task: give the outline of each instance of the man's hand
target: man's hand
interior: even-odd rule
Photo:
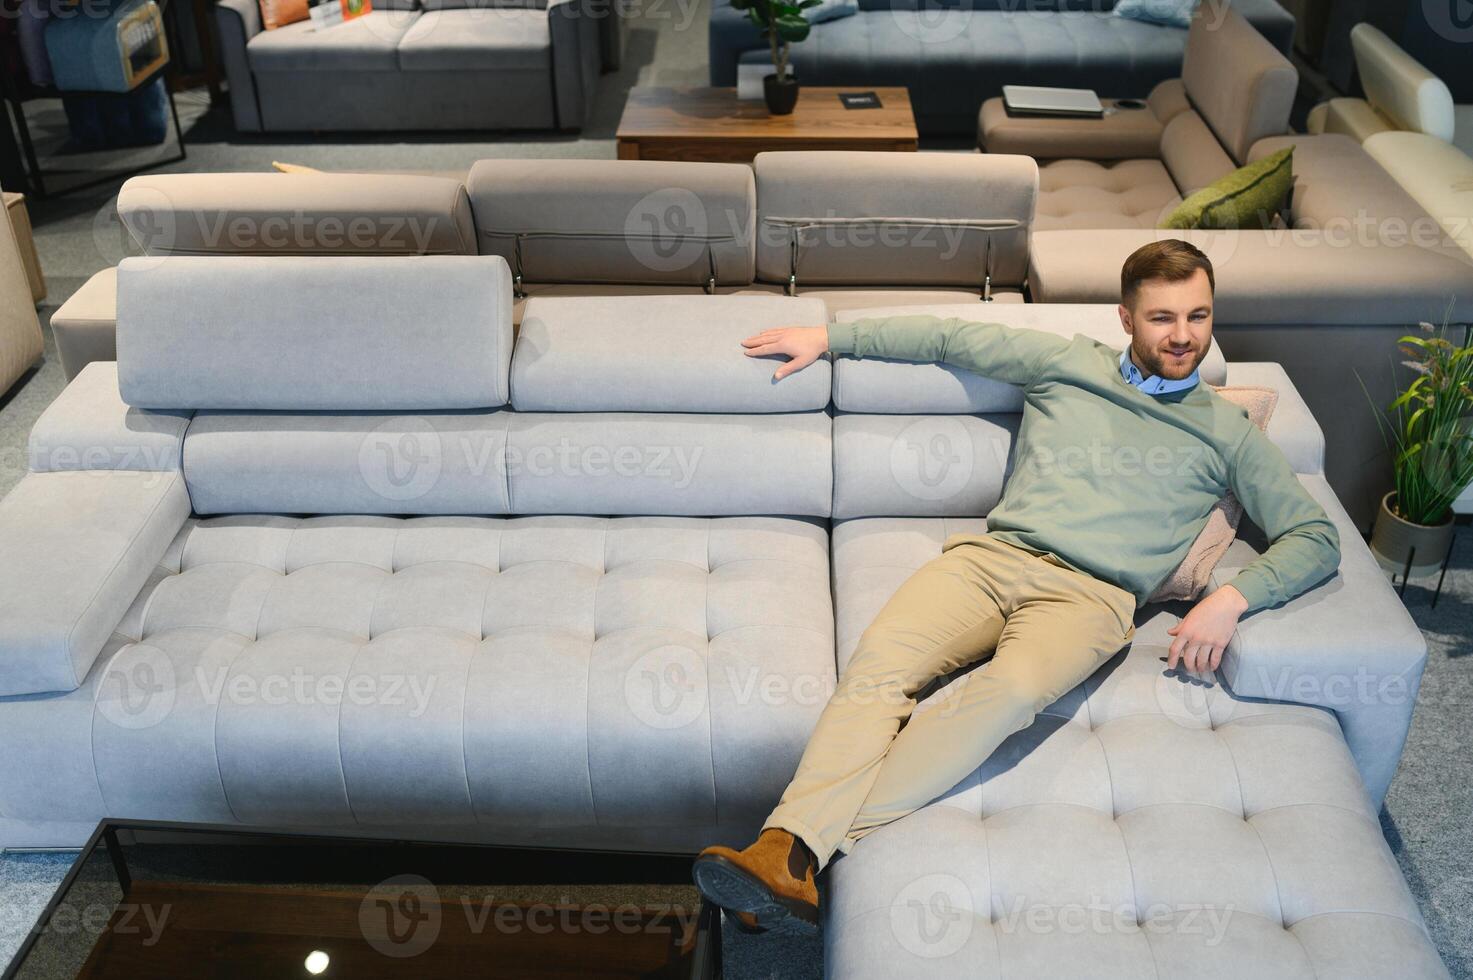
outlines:
[[[826,326],[810,327],[793,327],[769,329],[742,341],[746,356],[757,357],[776,355],[785,355],[790,359],[776,370],[774,379],[779,380],[810,365],[828,351],[828,335]]]
[[[1230,585],[1225,585],[1197,602],[1180,623],[1166,632],[1175,638],[1170,648],[1167,662],[1169,669],[1175,669],[1179,661],[1186,670],[1196,672],[1215,671],[1219,665],[1224,651],[1234,633],[1238,620],[1249,604],[1237,589]]]

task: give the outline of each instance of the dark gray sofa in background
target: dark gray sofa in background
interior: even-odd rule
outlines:
[[[220,0],[216,13],[221,59],[227,78],[235,127],[242,132],[543,129],[580,129],[587,116],[602,65],[600,19],[579,0],[381,0],[369,15],[317,32],[306,20],[265,32],[256,0]]]
[[[972,133],[982,101],[1000,94],[1005,83],[1091,88],[1112,96],[1145,96],[1156,83],[1179,76],[1187,31],[1114,16],[1112,0],[862,0],[859,14],[815,25],[808,39],[793,46],[792,61],[799,81],[809,85],[907,86],[922,133],[947,134]],[[709,32],[711,84],[721,86],[735,85],[738,62],[768,58],[756,29],[724,0],[714,0]],[[1294,18],[1274,0],[1232,0],[1231,5],[1285,54],[1292,45]]]

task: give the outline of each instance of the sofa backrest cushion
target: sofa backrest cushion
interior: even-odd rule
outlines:
[[[138,408],[313,411],[410,411],[496,407],[507,402],[512,333],[510,274],[503,259],[477,256],[368,257],[200,257],[129,257],[119,265],[117,345],[119,385],[124,402]]]
[[[1181,74],[1189,99],[1238,166],[1247,162],[1249,149],[1259,139],[1289,131],[1289,117],[1299,81],[1294,66],[1243,17],[1226,4],[1201,4],[1189,29]]]
[[[759,154],[754,161],[758,200],[757,275],[762,281],[784,283],[794,274],[799,285],[964,285],[980,290],[989,273],[993,287],[1021,286],[1028,266],[1028,238],[1038,191],[1038,166],[1031,157],[999,154],[928,154],[845,151],[785,151]]]
[[[469,198],[461,180],[428,176],[319,173],[226,173],[222,174],[158,174],[130,178],[119,192],[117,210],[124,226],[146,255],[356,255],[435,255],[476,254],[475,236]]]
[[[1378,110],[1402,128],[1428,134],[1448,142],[1453,141],[1456,125],[1454,101],[1447,84],[1418,62],[1375,26],[1362,22],[1351,28],[1350,37],[1360,80],[1368,101]]]
[[[427,11],[450,9],[544,9],[548,7],[549,0],[420,0],[420,8]]]
[[[775,413],[824,410],[830,399],[830,363],[825,359],[779,382],[772,375],[784,358],[747,358],[741,340],[774,327],[826,324],[827,312],[822,299],[756,295],[729,296],[679,295],[657,297],[533,298],[526,307],[511,368],[511,403],[518,411]]]
[[[1174,116],[1166,125],[1163,131],[1160,146],[1162,160],[1179,191],[1184,197],[1204,188],[1233,172],[1237,167],[1196,111],[1189,109]]]
[[[751,168],[745,165],[654,161],[536,160],[489,159],[477,162],[470,171],[468,185],[482,254],[500,255],[525,283],[549,282],[705,286],[713,277],[717,286],[750,284],[753,276],[752,229],[755,217],[755,188]]]

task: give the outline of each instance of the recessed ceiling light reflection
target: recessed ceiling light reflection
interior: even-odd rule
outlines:
[[[330,958],[327,953],[319,950],[314,950],[308,954],[304,963],[307,974],[315,976],[323,974],[330,964]]]

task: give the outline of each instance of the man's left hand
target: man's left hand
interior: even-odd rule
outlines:
[[[1168,653],[1168,669],[1175,669],[1179,662],[1187,671],[1200,672],[1215,671],[1220,663],[1223,652],[1234,634],[1238,620],[1247,608],[1248,602],[1237,589],[1230,585],[1225,585],[1198,601],[1181,621],[1166,632],[1175,638]]]

